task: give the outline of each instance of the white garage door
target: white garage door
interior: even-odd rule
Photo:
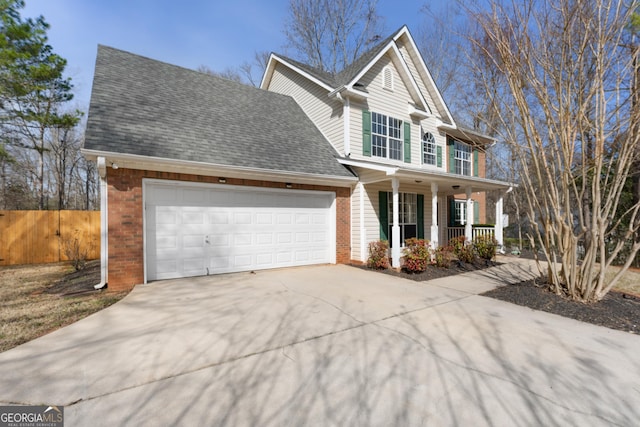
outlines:
[[[204,184],[187,184],[169,181],[144,180],[145,211],[145,247],[147,280],[165,279],[261,269],[335,262],[334,193]]]

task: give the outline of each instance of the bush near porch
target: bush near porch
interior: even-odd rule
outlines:
[[[414,274],[424,272],[431,266],[442,268],[449,268],[455,256],[459,263],[474,265],[481,258],[487,265],[495,256],[498,245],[496,240],[490,236],[477,236],[473,242],[466,241],[463,236],[452,240],[448,246],[439,247],[435,249],[431,248],[428,240],[413,238],[405,240],[405,246],[403,250],[402,264],[401,269],[408,273]],[[369,243],[369,257],[367,261],[367,267],[375,269],[388,269],[390,265],[389,254],[389,244],[385,239]]]

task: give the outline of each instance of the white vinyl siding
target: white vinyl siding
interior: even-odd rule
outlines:
[[[351,106],[350,126],[351,132],[351,158],[358,159],[365,159],[362,153],[362,111],[366,110],[394,118],[400,121],[410,123],[411,135],[411,164],[417,166],[421,165],[419,141],[421,137],[419,124],[413,121],[408,114],[408,105],[412,99],[389,56],[385,55],[360,79],[369,94],[366,103],[352,101]],[[394,88],[393,92],[383,88],[383,70],[386,66],[394,75]],[[366,160],[373,160],[377,157],[366,157]],[[403,143],[402,137],[399,144]],[[402,157],[397,158],[402,161]]]
[[[327,95],[327,90],[303,77],[282,64],[277,64],[267,90],[291,96],[299,105],[338,152],[342,153],[344,149],[343,105],[340,101],[330,99]]]
[[[360,245],[365,244],[365,253],[367,253],[369,243],[380,239],[380,225],[377,211],[379,208],[379,191],[387,192],[391,191],[391,183],[387,181],[374,184],[369,184],[364,187],[364,223],[366,234],[366,241],[361,243],[360,236],[360,224],[359,222],[360,214],[352,214],[352,255],[353,259],[366,262],[366,259],[360,259]],[[414,184],[400,186],[400,192],[422,194],[424,195],[424,225],[425,239],[430,240],[431,214],[431,194],[429,186]],[[359,177],[369,177],[374,176],[377,172],[358,170]],[[352,209],[358,201],[352,200]]]
[[[427,73],[419,62],[421,59],[414,55],[409,54],[410,51],[413,52],[413,48],[409,49],[410,46],[408,40],[403,37],[396,41],[399,47],[399,50],[405,61],[409,69],[417,83],[418,87],[429,106],[433,109],[435,108],[434,114],[438,115],[446,123],[451,124],[446,114],[446,107],[440,100],[437,95],[437,90],[435,86],[435,82],[430,82]],[[430,64],[426,64],[427,68]]]

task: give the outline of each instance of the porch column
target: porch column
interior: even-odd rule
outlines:
[[[360,259],[366,263],[368,256],[368,246],[367,235],[365,225],[365,216],[364,212],[365,206],[364,200],[365,192],[364,185],[362,182],[358,182],[357,186],[358,190],[359,200],[359,218],[358,218],[360,229]]]
[[[438,247],[439,234],[438,219],[438,211],[437,207],[438,201],[438,187],[437,183],[433,182],[431,184],[431,190],[432,200],[431,202],[432,206],[431,235],[431,245],[434,249]]]
[[[469,185],[466,189],[466,211],[465,234],[465,238],[468,242],[473,240],[472,232],[473,214],[473,202],[471,198],[472,189]]]
[[[496,240],[500,249],[503,245],[503,230],[504,226],[503,221],[503,201],[504,193],[500,192],[499,196],[496,202],[495,209],[496,207],[496,214],[495,229],[494,231]]]
[[[392,241],[391,243],[392,249],[391,248],[392,268],[400,268],[400,248],[401,244],[400,239],[399,216],[399,182],[398,178],[392,178],[392,202],[393,206],[392,213],[393,211],[392,220]]]

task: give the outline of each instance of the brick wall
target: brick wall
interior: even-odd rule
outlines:
[[[148,178],[205,183],[218,183],[218,178],[196,175],[136,170],[122,168],[115,170],[109,168],[107,173],[108,189],[108,234],[109,256],[108,287],[111,291],[125,290],[144,282],[143,233],[142,178]],[[294,189],[329,191],[336,192],[336,263],[348,263],[350,258],[350,189],[346,188],[314,185],[293,184]],[[285,188],[285,183],[227,178],[226,185],[240,185],[270,188]]]

